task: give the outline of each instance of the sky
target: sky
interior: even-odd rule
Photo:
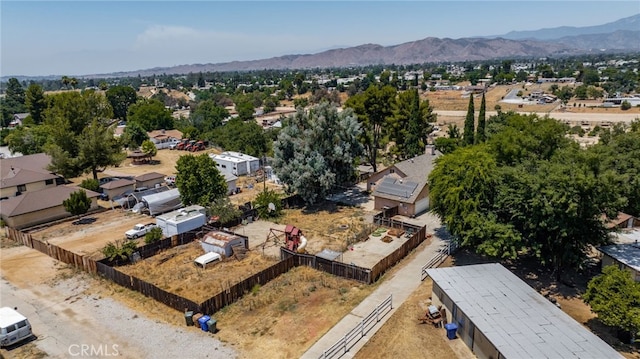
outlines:
[[[78,76],[191,64],[215,63],[261,59],[291,54],[315,53],[330,49],[372,43],[385,46],[423,39],[427,37],[456,38],[505,34],[512,30],[520,31],[562,26],[587,26],[603,24],[640,13],[640,1],[555,1],[547,0],[525,1],[391,1],[196,1],[91,1],[62,1],[0,0],[0,76],[36,76],[59,75]]]

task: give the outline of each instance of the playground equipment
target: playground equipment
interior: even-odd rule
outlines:
[[[292,225],[286,225],[285,229],[284,231],[274,228],[270,228],[270,232],[265,243],[269,242],[271,239],[275,243],[282,241],[284,245],[288,250],[295,251],[299,253],[304,253],[307,244],[307,240],[300,229]],[[280,238],[285,237],[282,239]]]

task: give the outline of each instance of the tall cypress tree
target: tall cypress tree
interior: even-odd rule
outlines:
[[[476,143],[480,143],[485,142],[486,138],[485,130],[486,120],[486,105],[485,94],[483,91],[479,113],[477,130],[476,135]]]
[[[474,108],[473,93],[471,93],[469,102],[468,109],[464,125],[463,141],[464,145],[474,145],[474,135],[475,129],[474,124],[475,126],[474,119]]]

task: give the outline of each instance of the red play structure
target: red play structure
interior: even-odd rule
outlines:
[[[306,247],[307,241],[300,229],[292,225],[286,225],[285,230],[283,231],[278,229],[270,228],[270,232],[267,238],[267,242],[272,239],[274,243],[278,243],[284,233],[284,247],[292,251],[303,252],[305,247]]]

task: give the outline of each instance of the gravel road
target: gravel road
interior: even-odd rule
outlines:
[[[233,358],[238,357],[234,350],[227,348],[210,333],[201,331],[195,327],[179,327],[146,318],[113,299],[88,296],[83,293],[86,285],[79,276],[61,280],[53,285],[39,284],[24,288],[16,287],[3,278],[0,282],[0,305],[14,307],[29,318],[37,338],[33,343],[51,358],[94,357],[153,358]],[[83,356],[82,347],[87,348]],[[10,358],[12,352],[5,352]]]

